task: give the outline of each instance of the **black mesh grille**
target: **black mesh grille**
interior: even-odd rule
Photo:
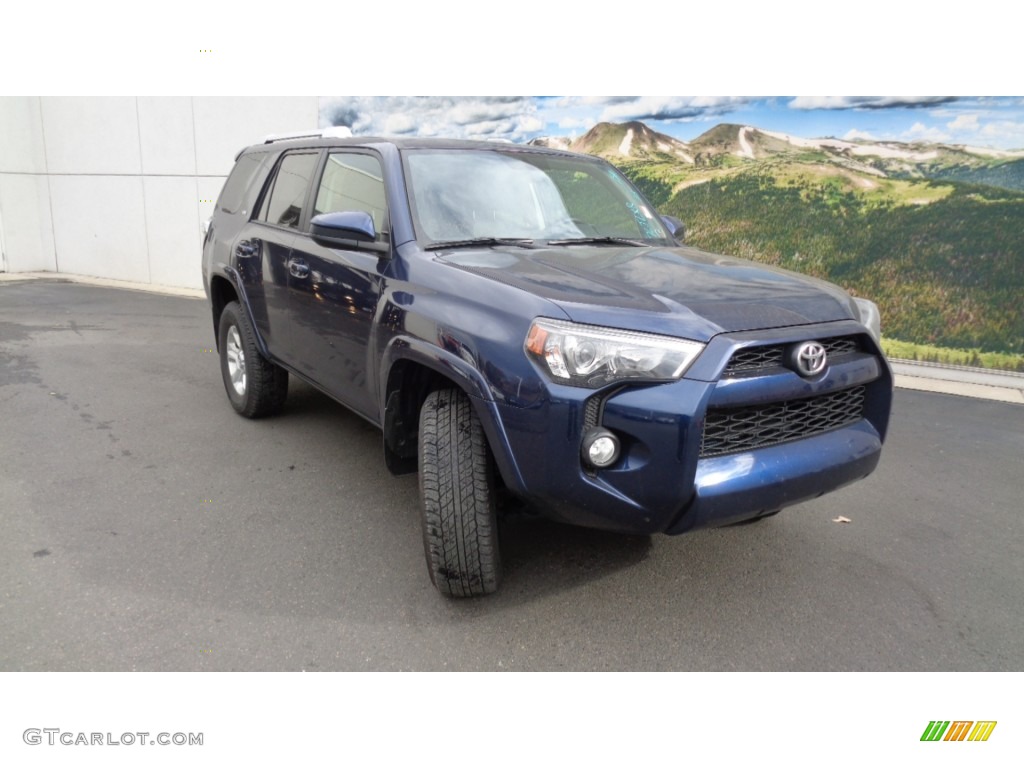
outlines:
[[[782,367],[783,346],[765,346],[746,348],[737,351],[730,360],[723,375],[730,376],[769,368]]]
[[[825,347],[829,357],[835,357],[859,351],[859,346],[856,337],[840,337],[826,339],[822,342]]]
[[[865,388],[860,386],[843,391],[808,399],[784,401],[763,406],[728,409],[710,409],[706,416],[700,455],[705,458],[770,446],[819,434],[853,423],[862,418],[865,392]]]
[[[723,377],[734,377],[757,372],[768,369],[783,367],[783,357],[785,349],[788,345],[769,345],[771,346],[749,347],[738,350],[731,358],[723,373]],[[859,345],[856,337],[835,337],[819,340],[825,348],[829,359],[858,351]]]

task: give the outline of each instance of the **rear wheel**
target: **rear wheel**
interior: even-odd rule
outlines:
[[[281,411],[287,396],[288,375],[286,371],[263,357],[257,348],[255,334],[247,315],[238,302],[233,300],[224,307],[219,321],[218,338],[222,375],[226,391],[233,408],[240,414],[248,418],[256,418],[275,414]]]
[[[422,406],[419,427],[419,471],[424,547],[431,580],[440,592],[448,596],[467,597],[492,594],[499,586],[501,567],[497,529],[496,494],[493,463],[482,427],[468,396],[458,389],[431,392]]]

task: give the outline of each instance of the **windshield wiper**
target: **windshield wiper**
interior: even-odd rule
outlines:
[[[528,238],[513,238],[481,237],[468,239],[435,242],[425,247],[424,250],[435,250],[449,248],[455,248],[477,246],[492,246],[507,245],[528,247],[533,245],[534,241]]]
[[[588,237],[557,239],[548,240],[546,245],[575,245],[598,244],[612,244],[629,245],[646,247],[651,244],[645,242],[626,238],[605,236],[596,236],[592,237]]]

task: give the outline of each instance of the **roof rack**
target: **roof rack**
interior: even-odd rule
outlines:
[[[351,128],[344,126],[333,126],[325,128],[266,135],[262,143],[267,144],[282,141],[306,138],[348,138],[353,136]]]

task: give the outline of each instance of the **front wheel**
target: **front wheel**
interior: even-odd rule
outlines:
[[[419,472],[424,548],[431,580],[442,594],[458,597],[480,596],[495,592],[499,586],[501,567],[498,539],[495,484],[493,463],[482,427],[468,396],[457,388],[432,392],[423,404],[419,426]]]

